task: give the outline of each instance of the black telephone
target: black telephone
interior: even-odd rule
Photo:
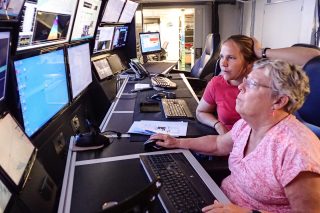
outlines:
[[[137,79],[142,79],[150,75],[149,74],[149,73],[142,65],[138,60],[139,59],[133,58],[135,59],[131,59],[129,65],[134,73],[135,73]]]

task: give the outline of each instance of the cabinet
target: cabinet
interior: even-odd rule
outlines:
[[[194,14],[186,14],[180,18],[180,55],[181,63],[182,67],[187,66],[191,66],[193,63],[191,55],[191,48],[193,47],[194,43]]]

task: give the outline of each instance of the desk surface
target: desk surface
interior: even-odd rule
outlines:
[[[107,201],[121,201],[141,189],[149,183],[147,177],[142,168],[138,159],[138,153],[144,153],[143,143],[132,143],[132,138],[127,134],[123,134],[121,138],[117,139],[114,135],[109,135],[111,143],[108,147],[100,150],[80,152],[79,153],[73,152],[69,149],[63,184],[61,194],[58,212],[96,212],[100,210],[103,203]],[[100,127],[101,131],[110,130],[126,133],[131,125],[134,119],[140,118],[134,115],[136,103],[137,93],[130,93],[136,82],[129,82],[127,78],[124,82],[103,121]],[[206,183],[208,187],[214,194],[217,199],[223,202],[228,202],[228,199],[224,196],[222,192],[189,151],[185,150],[180,150],[192,160],[190,162],[200,176]],[[195,108],[198,102],[197,98],[183,74],[173,75],[173,80],[178,82],[180,90],[176,91],[178,97],[183,95],[190,105],[191,112],[195,113]],[[211,128],[205,126],[199,123],[195,120],[189,120],[187,136],[198,136],[208,134],[214,134]],[[154,119],[156,118],[163,119],[163,114],[159,113],[155,115],[145,116],[145,119]],[[73,147],[73,137],[70,142],[70,147]],[[158,211],[163,212],[158,203]],[[165,152],[175,151],[169,150]],[[148,82],[148,79],[143,80]]]

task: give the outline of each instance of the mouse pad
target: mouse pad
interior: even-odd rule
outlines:
[[[161,111],[160,108],[160,104],[157,102],[141,102],[140,105],[140,112],[147,113],[159,112]]]

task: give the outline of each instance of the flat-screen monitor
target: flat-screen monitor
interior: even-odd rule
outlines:
[[[111,50],[112,41],[114,33],[114,26],[106,26],[104,27],[98,27],[96,35],[94,49],[93,48],[93,53],[94,53]]]
[[[27,57],[22,54],[16,58],[14,63],[18,89],[24,126],[26,134],[30,137],[42,127],[69,103],[68,87],[67,83],[66,68],[63,49],[59,49],[48,52],[41,53],[41,51],[33,51],[30,56],[28,55]]]
[[[72,93],[72,97],[75,98],[92,82],[91,63],[90,58],[90,54],[89,43],[84,43],[86,44],[81,44],[76,46],[72,46],[68,47],[67,52],[68,50],[68,61],[70,74],[71,84]]]
[[[77,0],[33,0],[31,1],[26,1],[23,7],[21,14],[21,20],[19,33],[18,46],[18,51],[21,50],[44,46],[53,44],[62,43],[68,41],[70,36],[72,22],[74,17],[74,14],[76,10]]]
[[[113,40],[112,47],[112,49],[123,47],[127,44],[126,43],[128,35],[128,26],[116,26],[115,28]]]
[[[102,1],[103,0],[80,0],[78,4],[76,15],[73,27],[71,38],[72,41],[83,39],[91,38],[94,36],[94,32],[96,27],[98,17]]]
[[[6,210],[12,195],[8,188],[6,186],[1,180],[0,178],[0,212],[5,212],[5,210]]]
[[[0,0],[0,20],[5,20],[16,19],[19,15],[21,11],[23,5],[25,1],[26,0]]]
[[[127,0],[127,1],[124,7],[119,20],[118,22],[121,23],[131,23],[132,20],[135,14],[137,8],[139,4],[139,3],[134,2],[129,0]]]
[[[118,21],[119,19],[123,8],[126,1],[127,0],[109,0],[107,3],[102,19],[102,22],[111,23],[119,22]]]
[[[140,40],[141,53],[144,55],[161,52],[161,46],[160,37],[160,33],[158,32],[147,32],[145,33],[141,33],[139,34]]]
[[[10,32],[0,32],[0,104],[5,98],[6,84],[7,80],[6,79],[8,67],[8,61],[10,45]]]
[[[14,183],[18,187],[22,186],[30,172],[32,166],[34,162],[36,154],[36,150],[31,142],[9,112],[4,117],[0,119],[0,133],[1,137],[0,144],[0,163],[3,170]]]
[[[94,66],[100,80],[102,80],[108,77],[113,75],[113,73],[109,64],[109,63],[106,58],[102,58],[104,59],[101,59],[93,61]]]

